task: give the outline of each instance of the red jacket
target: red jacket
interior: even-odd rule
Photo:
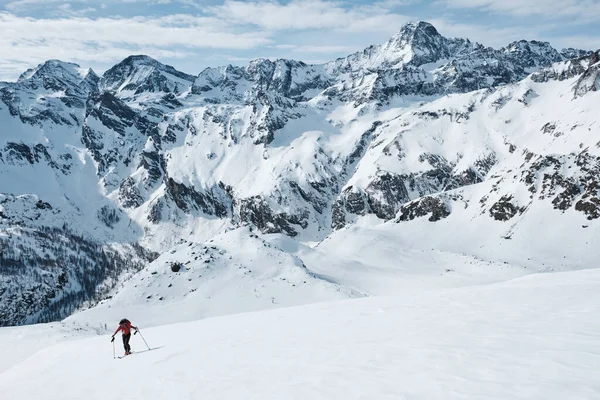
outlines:
[[[117,334],[120,331],[122,331],[124,335],[130,334],[130,331],[132,328],[136,330],[137,332],[137,327],[134,326],[128,321],[120,325],[119,325],[119,326],[113,335],[113,336]]]

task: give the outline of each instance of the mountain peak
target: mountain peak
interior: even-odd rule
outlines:
[[[194,77],[179,71],[169,65],[164,64],[149,56],[145,55],[131,55],[126,58],[108,70],[104,75],[110,75],[116,73],[121,73],[127,71],[131,72],[143,68],[149,68],[168,73],[182,79],[193,81]]]
[[[119,63],[117,65],[121,64],[130,65],[150,65],[159,67],[166,66],[155,59],[147,55],[130,55]]]
[[[555,62],[563,61],[563,56],[547,42],[533,40],[529,41],[525,40],[520,40],[511,43],[500,50],[504,53],[514,58],[518,58],[522,65],[527,68],[537,68],[543,66],[548,66]]]
[[[572,48],[568,48],[563,48],[560,52],[561,54],[566,60],[575,59],[587,56],[592,54],[593,52],[589,50],[585,50]]]
[[[406,64],[410,62],[421,64],[435,61],[448,56],[448,39],[442,36],[432,24],[422,21],[406,23],[390,40],[381,47],[381,53],[379,57],[385,59],[384,63],[399,64]]]
[[[195,80],[194,76],[186,74],[177,70],[173,67],[162,63],[147,55],[131,55],[105,72],[102,78],[102,82],[101,86],[105,89],[113,91],[120,91],[124,90],[129,91],[140,92],[145,90],[153,92],[171,92],[177,88],[177,91],[191,84]]]
[[[421,21],[416,22],[411,22],[404,25],[401,28],[388,42],[388,44],[392,44],[396,46],[403,47],[408,45],[410,46],[419,47],[427,43],[434,41],[439,41],[440,39],[444,39],[433,25],[427,22]]]
[[[50,91],[59,92],[67,90],[75,90],[84,89],[84,91],[91,87],[89,82],[93,82],[93,76],[96,74],[90,69],[81,68],[78,64],[52,59],[26,71],[18,78],[17,82],[25,87],[32,89],[36,89],[42,87]]]
[[[26,71],[18,78],[18,82],[22,82],[44,76],[52,76],[64,78],[68,78],[70,80],[82,80],[87,73],[87,70],[81,68],[78,64],[52,59]]]
[[[548,50],[553,49],[549,42],[533,40],[526,40],[522,39],[520,40],[511,42],[505,47],[505,51],[509,51],[531,50],[547,49]]]
[[[418,35],[422,34],[434,37],[437,36],[441,36],[435,27],[431,24],[427,22],[423,21],[413,21],[415,22],[410,22],[401,27],[396,36],[400,36],[408,38],[413,38]]]

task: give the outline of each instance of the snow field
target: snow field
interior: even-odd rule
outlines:
[[[119,397],[149,400],[170,398],[187,399],[439,399],[596,399],[600,397],[600,319],[596,318],[600,311],[600,270],[533,275],[503,283],[430,292],[408,298],[370,298],[243,314],[141,330],[150,345],[161,348],[113,361],[109,336],[66,342],[44,349],[0,375],[0,388],[5,398],[38,399],[100,399]],[[133,350],[142,351],[145,346],[137,335],[132,340]]]

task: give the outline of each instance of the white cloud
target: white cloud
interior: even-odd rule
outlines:
[[[69,4],[84,4],[97,5],[98,2],[94,0],[70,0],[66,2],[63,0],[11,0],[6,2],[5,9],[15,13],[24,12],[42,8],[52,8],[56,7],[56,4],[60,4],[61,7]],[[116,4],[125,3],[138,3],[161,4],[167,4],[171,3],[171,0],[106,0],[99,6],[103,9],[107,7],[107,3],[112,3]],[[2,0],[0,0],[1,4]]]
[[[247,57],[241,57],[229,54],[213,54],[205,58],[208,60],[217,60],[221,61],[223,60],[228,62],[241,63],[246,63],[250,62],[253,58]]]
[[[65,3],[56,7],[57,14],[63,16],[80,17],[96,12],[96,9],[91,7],[75,10],[70,3]]]
[[[142,45],[164,47],[178,45],[190,47],[242,49],[270,43],[263,33],[259,32],[235,33],[219,30],[223,25],[217,20],[211,18],[193,17],[185,15],[177,15],[156,18],[138,17],[126,19],[122,18],[103,18],[93,19],[80,17],[76,18],[42,19],[19,17],[10,14],[0,13],[0,24],[9,35],[3,34],[0,38],[0,43],[7,43],[18,41],[39,41],[72,40],[80,42],[91,42],[109,44],[113,45],[123,43],[131,45]]]
[[[210,48],[231,49],[247,49],[273,43],[262,31],[237,33],[225,30],[222,22],[213,18],[178,15],[156,18],[138,17],[129,19],[119,18],[104,18],[94,19],[79,17],[48,19],[40,19],[21,17],[6,13],[0,13],[0,23],[3,33],[0,37],[0,72],[14,70],[13,74],[5,74],[1,77],[14,76],[23,71],[23,63],[32,66],[51,58],[55,58],[80,63],[84,65],[115,62],[133,53],[141,53],[161,58],[179,58],[193,55],[192,49]]]
[[[314,0],[293,0],[286,4],[268,0],[250,1],[226,0],[223,5],[206,8],[207,12],[238,25],[254,25],[267,30],[278,31],[322,29],[331,29],[361,31],[370,31],[374,29],[384,29],[389,30],[389,23],[405,22],[407,18],[401,15],[391,13],[390,7],[398,4],[394,2],[378,2],[371,5],[356,5],[349,8],[347,3],[336,1]]]
[[[270,47],[281,50],[290,50],[297,49],[298,47],[298,45],[290,44],[277,44],[279,45],[274,45]]]
[[[329,53],[350,52],[354,50],[352,46],[336,45],[305,45],[283,44],[271,46],[271,47],[279,50],[287,50],[295,52],[312,53]]]
[[[554,38],[553,43],[558,47],[564,48],[567,47],[579,48],[587,50],[596,50],[600,49],[600,37],[598,36],[571,35],[569,36],[565,36]]]
[[[56,4],[60,4],[62,6],[71,6],[70,3],[88,3],[88,0],[71,0],[68,3],[64,1],[56,0],[15,0],[13,1],[9,1],[5,6],[6,9],[12,12],[21,12],[35,8],[51,6],[49,7],[56,7]]]
[[[324,0],[294,0],[285,4],[270,0],[239,1],[227,0],[219,6],[206,7],[204,2],[193,0],[118,0],[124,2],[146,2],[150,4],[176,3],[198,7],[201,11],[200,15],[180,14],[157,17],[141,17],[126,18],[116,17],[90,18],[85,15],[93,10],[86,8],[87,2],[103,9],[117,0],[105,0],[101,3],[90,0],[73,0],[67,3],[57,0],[12,0],[5,6],[20,14],[0,12],[0,25],[6,34],[0,35],[0,54],[9,54],[13,56],[0,58],[0,78],[22,72],[23,63],[32,66],[52,57],[79,63],[84,66],[110,63],[132,53],[145,53],[155,57],[184,58],[200,58],[196,49],[221,49],[241,51],[274,44],[280,38],[282,31],[313,34],[321,30],[328,33],[328,40],[319,43],[305,37],[297,38],[294,49],[276,49],[287,54],[291,51],[313,57],[333,53],[357,51],[356,34],[382,32],[382,38],[397,30],[408,18],[391,12],[389,8],[399,5],[398,0],[383,0],[367,6]],[[36,7],[50,7],[55,18],[35,18],[22,16]],[[227,59],[247,60],[248,54],[233,55]],[[13,74],[1,73],[13,69]],[[205,53],[201,57],[211,56]]]
[[[576,17],[580,19],[580,22],[588,22],[597,18],[600,13],[600,2],[596,0],[563,0],[559,1],[553,0],[504,0],[500,1],[494,0],[441,0],[441,3],[453,8],[471,8],[478,9],[482,11],[508,14],[518,16],[537,16],[554,17]],[[571,23],[579,21],[568,21]]]
[[[255,1],[248,2],[227,0],[223,5],[210,8],[210,12],[221,18],[229,20],[234,23],[243,25],[250,24],[273,30],[317,29],[339,27],[343,26],[347,21],[347,11],[335,2],[328,3],[318,0],[299,1],[295,0],[285,5],[271,1]]]
[[[594,50],[600,48],[600,36],[582,35],[556,35],[553,31],[560,25],[549,23],[544,23],[538,26],[532,25],[513,27],[507,27],[499,28],[482,25],[460,23],[442,19],[432,19],[430,21],[438,30],[442,35],[449,37],[457,37],[468,38],[474,41],[477,41],[485,45],[497,48],[505,46],[511,42],[523,39],[528,40],[536,40],[547,41],[555,48],[559,50],[565,47],[571,47],[589,50]]]
[[[483,25],[454,22],[442,19],[433,19],[429,21],[435,26],[439,33],[447,37],[454,37],[467,38],[473,41],[477,41],[484,45],[497,48],[505,46],[511,42],[522,39],[531,40],[545,40],[540,33],[540,29],[535,27],[515,27],[497,28]]]

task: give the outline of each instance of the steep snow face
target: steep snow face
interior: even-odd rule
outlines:
[[[594,399],[600,397],[600,385],[597,378],[600,361],[600,294],[600,271],[593,270],[531,276],[499,284],[387,298],[371,298],[231,316],[141,330],[145,340],[154,350],[148,352],[139,334],[131,337],[134,354],[121,360],[113,359],[108,333],[102,337],[73,341],[45,348],[0,374],[0,390],[9,398],[36,400],[42,392],[45,399],[85,398],[90,400],[122,397],[144,400],[171,398],[241,398],[251,394],[262,399],[305,398],[318,399],[425,399],[440,398],[467,399],[527,399],[533,395],[546,399]],[[9,341],[21,331],[0,331],[0,337]],[[20,346],[7,349],[8,357],[14,360]],[[82,356],[86,361],[85,369],[81,367]],[[116,341],[118,353],[122,352],[120,343]]]
[[[408,111],[401,110],[379,125],[367,138],[369,145],[334,206],[334,226],[339,227],[352,220],[352,216],[373,213],[385,220],[392,219],[409,201],[431,194],[445,192],[471,184],[485,185],[486,189],[481,199],[465,200],[465,206],[487,215],[493,199],[513,197],[516,210],[522,215],[534,199],[547,200],[558,210],[576,209],[596,220],[597,208],[590,204],[589,208],[582,204],[597,201],[586,198],[597,198],[597,180],[594,176],[600,156],[595,125],[595,110],[600,99],[595,93],[573,99],[573,91],[578,92],[583,76],[541,83],[526,79],[518,84],[506,86],[493,91],[479,91],[467,94],[448,96]],[[437,219],[445,217],[444,210]]]
[[[382,222],[406,224],[412,221],[454,219],[458,208],[467,208],[473,225],[484,232],[490,220],[510,225],[539,204],[549,205],[554,218],[570,218],[571,211],[595,224],[598,218],[596,127],[594,123],[598,69],[597,52],[572,60],[563,60],[564,54],[584,54],[573,50],[561,55],[544,43],[521,41],[496,51],[465,39],[444,38],[432,25],[423,22],[408,24],[386,43],[320,66],[289,60],[256,60],[244,67],[210,68],[193,77],[145,56],[131,56],[107,71],[101,78],[72,64],[50,61],[23,74],[18,82],[0,84],[0,215],[1,233],[18,226],[20,244],[48,228],[61,230],[61,235],[76,235],[99,245],[139,243],[161,253],[179,245],[181,239],[200,244],[232,228],[249,225],[264,234],[283,234],[304,241],[318,241],[364,217],[374,215]],[[482,189],[472,192],[462,189],[475,184]]]

